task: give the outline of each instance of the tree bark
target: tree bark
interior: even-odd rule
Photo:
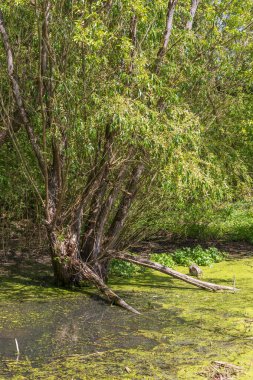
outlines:
[[[56,231],[51,231],[48,227],[48,234],[51,250],[51,255],[55,278],[58,285],[67,287],[78,284],[82,281],[87,281],[95,285],[95,286],[101,293],[105,295],[106,299],[112,303],[136,314],[140,314],[138,311],[129,305],[108,287],[100,277],[85,263],[79,259],[79,253],[77,243],[75,237],[70,235],[63,239],[58,237]]]
[[[192,31],[192,28],[194,20],[196,13],[200,0],[192,0],[191,5],[190,13],[190,17],[186,24],[186,25],[185,29],[190,31],[191,29]]]
[[[136,195],[137,190],[139,181],[144,170],[144,164],[139,164],[134,169],[132,173],[131,179],[126,188],[125,193],[122,198],[115,216],[109,229],[107,236],[107,242],[105,250],[110,250],[115,247],[120,234],[124,226],[129,210]]]
[[[115,255],[115,259],[119,259],[125,261],[135,264],[150,268],[169,275],[173,277],[200,288],[212,291],[224,291],[222,290],[231,291],[235,291],[239,289],[233,287],[225,286],[220,285],[207,282],[196,279],[189,276],[176,271],[170,268],[160,264],[151,261],[147,259],[141,258],[128,254],[119,254]]]
[[[164,31],[162,44],[157,54],[157,59],[156,63],[155,70],[157,73],[159,71],[159,67],[166,53],[168,46],[169,40],[171,35],[173,24],[173,20],[175,8],[177,4],[178,0],[169,0],[167,10],[166,22],[166,26]]]

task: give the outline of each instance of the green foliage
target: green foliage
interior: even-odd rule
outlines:
[[[150,260],[158,263],[165,266],[173,268],[175,265],[176,264],[174,260],[173,261],[173,257],[169,254],[163,253],[159,253],[161,254],[153,254],[150,256]]]
[[[204,266],[208,266],[212,264],[212,263],[216,263],[221,261],[225,258],[225,254],[214,247],[209,247],[211,248],[204,249],[199,245],[193,248],[189,248],[189,247],[176,250],[172,255],[172,257],[175,263],[179,265],[188,266],[192,263],[196,263],[198,265]]]
[[[198,265],[203,266],[209,266],[214,263],[220,262],[226,257],[224,252],[220,252],[216,247],[212,247],[204,249],[199,245],[194,248],[189,248],[189,247],[176,250],[173,254],[164,253],[152,254],[150,256],[150,260],[171,268],[173,268],[177,265],[188,266],[194,262]],[[147,269],[128,262],[113,259],[110,263],[110,274],[111,274],[117,277],[124,277],[126,278],[131,277],[135,274],[145,272]]]
[[[36,2],[36,8],[27,0],[3,1],[2,9],[15,56],[15,64],[23,96],[35,134],[50,168],[52,161],[52,144],[58,143],[61,157],[65,155],[61,172],[64,182],[61,203],[67,214],[78,198],[91,172],[103,158],[105,146],[105,131],[108,126],[115,133],[113,143],[113,163],[108,183],[113,189],[120,165],[126,158],[130,150],[135,149],[128,166],[141,162],[145,162],[145,174],[142,179],[136,201],[129,215],[122,240],[129,241],[154,234],[163,229],[183,235],[198,235],[212,233],[216,236],[230,235],[249,240],[252,231],[250,217],[246,211],[233,216],[225,215],[225,219],[215,228],[215,219],[221,205],[251,198],[253,157],[252,138],[253,103],[252,98],[252,1],[200,1],[192,31],[185,31],[185,25],[189,17],[190,1],[178,2],[168,49],[158,72],[154,68],[164,33],[167,2],[160,0],[154,2],[126,0],[111,2],[98,1],[52,2],[49,20],[49,36],[50,63],[44,79],[50,80],[53,88],[50,117],[52,124],[43,137],[43,109],[41,105],[39,84],[40,42],[44,13],[44,2]],[[0,206],[18,218],[28,209],[35,208],[34,184],[44,200],[45,190],[43,179],[38,173],[37,161],[28,143],[25,133],[18,132],[16,143],[0,149]],[[6,71],[6,53],[0,43],[0,91],[1,95],[0,128],[6,128],[7,120],[12,120],[14,104]],[[136,48],[131,38],[132,16],[137,16]],[[120,193],[110,214],[114,215],[121,195]],[[16,144],[21,154],[25,166],[16,152]],[[33,185],[27,179],[27,174],[33,179]],[[134,69],[128,70],[132,62]]]
[[[210,222],[203,231],[203,236],[209,238],[215,238],[227,240],[242,241],[246,241],[253,244],[253,210],[251,202],[236,202],[238,203],[226,205],[220,210],[216,214]]]
[[[204,249],[199,245],[193,248],[188,247],[176,250],[172,255],[166,253],[158,254],[151,254],[151,260],[165,266],[172,267],[172,268],[176,265],[188,266],[195,262],[198,265],[205,266],[209,266],[213,263],[216,263],[221,261],[225,258],[225,254],[214,247],[209,247],[211,248]]]
[[[135,265],[131,263],[123,261],[113,259],[110,263],[109,273],[117,277],[123,277],[127,278],[132,276],[140,271],[140,269]]]

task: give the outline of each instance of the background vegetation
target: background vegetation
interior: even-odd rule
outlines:
[[[116,1],[108,14],[101,13],[102,2],[63,2],[53,5],[50,28],[51,43],[54,47],[55,59],[60,60],[67,42],[71,47],[65,62],[59,62],[53,69],[53,80],[58,83],[53,101],[54,133],[61,133],[62,128],[70,137],[68,153],[70,165],[68,170],[69,184],[68,196],[75,193],[81,173],[88,171],[87,156],[93,157],[97,150],[99,136],[98,132],[110,118],[114,128],[119,128],[118,150],[122,150],[128,140],[149,151],[149,176],[153,183],[146,182],[132,212],[132,221],[128,223],[127,236],[137,230],[147,235],[163,230],[185,235],[235,238],[251,240],[252,124],[252,1],[214,1],[200,2],[191,31],[184,28],[189,18],[190,1],[177,4],[168,50],[158,74],[152,70],[163,33],[167,2],[129,1]],[[23,130],[0,149],[0,202],[3,216],[12,219],[38,216],[42,211],[26,172],[36,181],[36,185],[43,193],[43,185],[38,177],[37,168]],[[13,46],[19,77],[26,92],[25,99],[31,118],[39,133],[41,118],[36,91],[36,64],[38,44],[37,22],[42,22],[43,2],[37,2],[36,14],[34,2],[20,1],[5,2],[2,6]],[[6,73],[5,54],[2,45],[0,49],[1,117],[3,131],[6,124],[6,110],[10,116],[15,110]],[[138,18],[137,47],[133,47],[130,34],[131,18],[133,14]],[[131,54],[135,55],[134,72],[129,75],[127,67],[131,62]],[[144,209],[143,203],[150,205]]]

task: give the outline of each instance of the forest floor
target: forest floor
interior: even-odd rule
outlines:
[[[239,241],[230,241],[214,239],[212,240],[204,240],[189,238],[181,238],[169,237],[171,238],[163,237],[158,237],[158,238],[147,241],[142,242],[131,247],[133,251],[141,253],[171,253],[180,248],[189,247],[194,247],[200,245],[204,248],[215,247],[221,251],[225,252],[231,257],[236,258],[240,258],[249,257],[253,256],[253,245],[247,242]]]

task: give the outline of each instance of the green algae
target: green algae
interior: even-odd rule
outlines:
[[[248,258],[243,260],[227,261],[214,265],[210,268],[203,268],[205,280],[230,285],[235,281],[240,291],[236,293],[212,293],[201,290],[153,271],[138,274],[129,280],[114,278],[109,285],[114,289],[132,305],[142,312],[141,316],[132,315],[116,307],[110,307],[100,299],[89,298],[86,294],[51,287],[43,289],[41,297],[39,285],[32,285],[31,292],[28,284],[22,284],[22,302],[17,303],[17,298],[2,297],[0,316],[0,343],[3,336],[12,338],[17,335],[21,346],[21,355],[18,360],[9,352],[2,356],[2,366],[0,363],[0,379],[10,378],[19,380],[26,379],[159,379],[187,380],[203,379],[200,373],[215,360],[233,363],[244,368],[237,378],[241,380],[250,380],[253,376],[253,258]],[[0,294],[4,295],[4,284],[8,285],[8,290],[19,286],[17,277],[13,286],[9,287],[8,282],[2,282]],[[187,268],[176,268],[182,271],[186,272]],[[24,347],[30,346],[30,350]]]

